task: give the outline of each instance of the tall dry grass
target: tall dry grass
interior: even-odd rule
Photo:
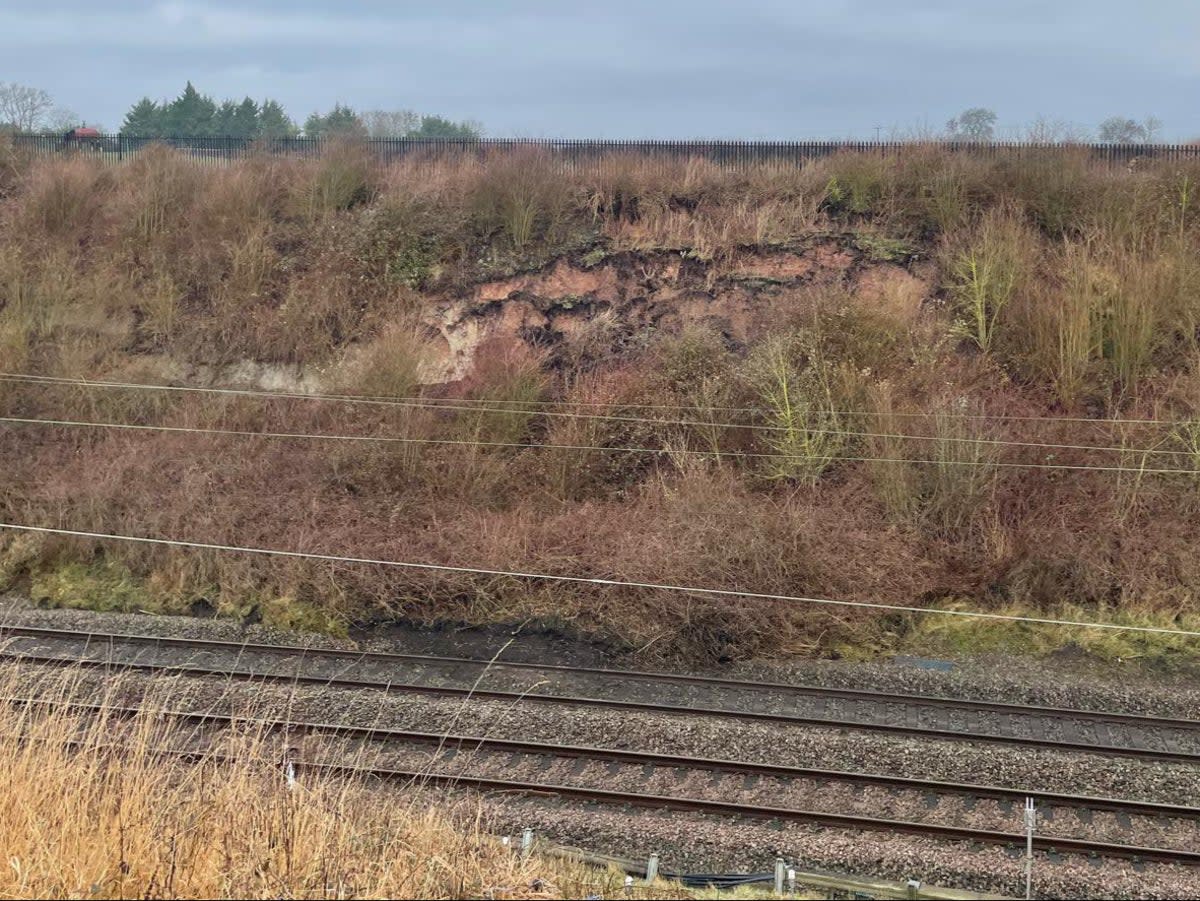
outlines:
[[[945,265],[956,312],[953,328],[955,334],[971,341],[985,354],[992,348],[1008,305],[1027,288],[1038,268],[1040,247],[1037,236],[1015,211],[1000,206],[986,212],[975,226],[954,239],[947,251],[948,259]]]
[[[421,785],[381,784],[363,776],[331,774],[299,766],[298,781],[289,787],[283,763],[294,754],[285,735],[253,726],[227,731],[197,730],[157,711],[176,709],[168,689],[136,716],[71,708],[65,703],[79,696],[96,705],[95,685],[89,690],[71,670],[51,676],[8,670],[0,675],[6,697],[37,696],[42,703],[0,703],[0,836],[4,837],[7,864],[0,873],[0,894],[10,897],[177,898],[281,898],[378,897],[407,898],[528,898],[577,897],[619,885],[621,875],[539,855],[523,858],[492,836],[477,801],[448,798]],[[99,691],[104,707],[120,696],[119,679]],[[367,757],[343,764],[370,765]],[[188,759],[171,751],[188,750]]]

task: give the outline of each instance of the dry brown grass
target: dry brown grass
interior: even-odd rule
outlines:
[[[58,703],[0,705],[0,834],[5,837],[6,865],[0,873],[0,894],[7,897],[178,898],[533,898],[578,897],[620,885],[620,875],[536,855],[524,860],[493,837],[476,801],[448,798],[419,784],[386,786],[361,778],[301,770],[296,787],[289,788],[283,774],[287,739],[253,727],[196,738],[176,720],[158,717],[154,711],[175,708],[168,689],[137,718],[74,711]],[[9,668],[0,675],[5,695],[98,701],[73,671],[53,676],[27,674]],[[186,761],[164,752],[174,748],[195,750],[197,758]],[[100,694],[113,699],[120,694],[119,679]]]

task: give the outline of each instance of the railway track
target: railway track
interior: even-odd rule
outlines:
[[[1025,706],[998,702],[781,683],[749,682],[712,677],[382,652],[371,652],[131,634],[88,632],[21,626],[1,626],[0,637],[8,639],[0,656],[47,664],[102,666],[166,675],[208,676],[528,703],[564,704],[623,710],[826,727],[932,739],[945,739],[1185,763],[1200,764],[1200,721],[1115,712]]]
[[[1023,847],[1025,834],[1000,829],[845,813],[787,803],[768,803],[765,798],[808,800],[808,790],[790,793],[780,788],[790,781],[844,783],[976,801],[986,799],[1014,803],[1031,796],[1045,811],[1052,808],[1153,818],[1160,823],[1174,820],[1200,823],[1200,808],[1045,792],[1028,792],[1007,788],[614,749],[280,719],[268,719],[208,711],[198,712],[153,709],[153,716],[188,723],[201,729],[247,727],[259,733],[282,732],[286,743],[280,762],[291,754],[298,735],[316,735],[344,743],[324,746],[317,757],[290,757],[300,770],[418,782],[426,785],[554,797],[616,805],[904,834],[990,846]],[[1033,848],[1054,853],[1200,865],[1200,850],[1140,845],[1119,841],[1098,841],[1077,836],[1037,834]],[[140,708],[48,699],[0,697],[0,703],[67,708],[79,713],[131,718],[143,712]],[[197,747],[162,747],[161,753],[198,759],[221,759],[221,752]],[[634,791],[612,788],[621,781],[613,766],[624,768],[647,789]],[[552,761],[558,762],[558,777],[551,782],[537,776]],[[601,772],[589,772],[579,764],[605,764]],[[407,747],[398,761],[378,760]],[[364,754],[366,743],[378,745],[376,755]],[[746,784],[748,779],[773,781],[770,785]],[[708,778],[698,792],[696,775]],[[672,789],[690,784],[687,795]],[[411,748],[426,749],[414,758]],[[498,769],[516,774],[499,777]]]

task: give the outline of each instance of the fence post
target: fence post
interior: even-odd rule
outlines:
[[[659,856],[656,852],[649,856],[647,864],[645,880],[647,884],[653,883],[658,876],[659,864]]]
[[[117,148],[118,162],[123,162],[123,153],[124,147],[123,134],[118,132],[117,137]]]
[[[782,896],[786,871],[785,860],[781,857],[776,858],[774,873],[774,892],[776,896]]]

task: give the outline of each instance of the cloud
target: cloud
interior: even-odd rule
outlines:
[[[339,100],[363,107],[408,107],[481,120],[496,134],[798,137],[874,133],[874,128],[927,120],[937,125],[965,106],[994,106],[1003,123],[1030,122],[1038,113],[1086,123],[1113,114],[1157,114],[1184,136],[1193,131],[1191,105],[1200,77],[1200,3],[1162,0],[1151,10],[1124,0],[1007,1],[1001,4],[966,4],[958,0],[821,0],[743,0],[735,9],[722,0],[616,0],[586,6],[543,0],[444,0],[437,4],[346,0],[335,7],[324,0],[208,0],[108,1],[103,12],[84,0],[6,0],[0,8],[0,48],[7,78],[41,86],[86,116],[115,123],[137,97],[176,95],[187,79],[215,96],[276,96],[298,117]]]

